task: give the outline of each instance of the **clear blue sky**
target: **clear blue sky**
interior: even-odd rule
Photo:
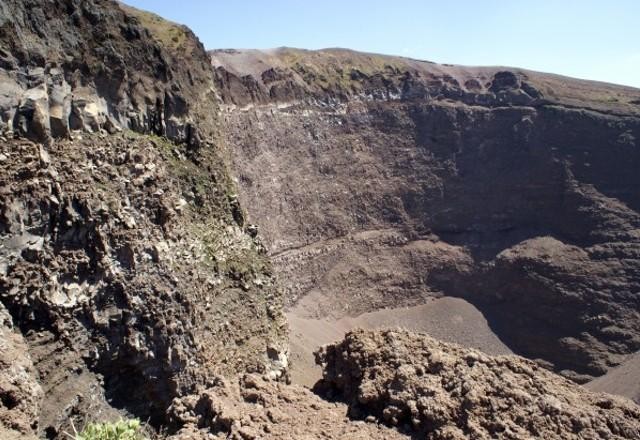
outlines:
[[[455,1],[385,0],[350,1],[346,0],[240,0],[125,0],[127,4],[156,13],[171,20],[188,25],[199,37],[207,48],[268,48],[285,46],[315,49],[331,47],[342,47],[371,52],[400,55],[444,63],[475,65],[499,65],[514,66],[640,87],[640,0],[459,0]]]

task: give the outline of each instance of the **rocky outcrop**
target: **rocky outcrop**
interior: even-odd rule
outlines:
[[[212,77],[203,47],[188,29],[163,21],[163,27],[154,34],[142,24],[147,14],[128,8],[126,14],[117,4],[108,0],[43,2],[31,1],[5,1],[0,7],[0,131],[9,136],[16,134],[47,143],[53,138],[68,138],[73,130],[113,132],[125,128],[163,135],[173,140],[197,146],[214,132],[215,120],[212,116]],[[171,44],[163,44],[161,31],[178,33],[182,37]],[[199,111],[202,100],[206,102],[207,111]]]
[[[252,371],[278,378],[286,369],[286,329],[279,296],[263,246],[234,221],[230,183],[215,151],[202,152],[209,167],[202,169],[186,158],[187,150],[163,139],[132,135],[88,135],[71,141],[58,142],[47,149],[25,140],[7,141],[0,148],[4,159],[1,168],[0,298],[21,330],[45,391],[39,413],[40,431],[53,438],[69,428],[70,417],[81,427],[84,417],[113,414],[113,408],[124,409],[156,425],[164,424],[165,411],[174,397],[188,394],[197,383],[206,383],[210,375]]]
[[[282,302],[265,249],[243,217],[221,148],[217,147],[216,106],[211,71],[204,48],[189,30],[111,1],[61,1],[10,1],[0,4],[0,304],[9,312],[15,331],[2,324],[8,339],[0,361],[13,366],[0,374],[0,426],[19,435],[57,439],[90,421],[116,419],[125,415],[136,416],[158,429],[166,423],[166,411],[174,398],[187,395],[211,376],[253,372],[275,379],[286,377],[288,362]]]
[[[319,386],[324,392],[348,402],[352,416],[382,421],[413,434],[415,438],[438,439],[511,439],[534,438],[557,439],[631,439],[640,436],[640,409],[632,402],[622,398],[592,393],[542,368],[533,362],[514,356],[489,356],[477,351],[439,342],[427,336],[399,331],[366,332],[357,331],[348,334],[342,342],[324,347],[317,355],[324,368],[323,382]]]
[[[414,438],[439,439],[517,439],[528,438],[563,439],[632,439],[640,435],[640,409],[628,399],[591,392],[547,370],[538,364],[517,356],[490,356],[475,350],[436,341],[429,336],[403,331],[358,331],[347,334],[344,340],[324,347],[316,355],[323,369],[323,380],[317,384],[316,391],[329,400],[323,400],[302,387],[269,381],[257,375],[246,375],[237,380],[215,378],[209,387],[199,389],[190,396],[175,399],[168,411],[170,419],[177,432],[172,440],[219,438],[242,439],[317,438],[334,439],[351,438],[391,439]]]
[[[279,49],[271,51],[215,51],[211,54],[222,96],[227,138],[232,153],[242,204],[248,207],[249,221],[258,223],[286,289],[289,308],[307,317],[355,315],[377,309],[423,303],[428,296],[462,296],[481,309],[499,336],[517,353],[546,360],[548,366],[581,383],[602,374],[640,348],[638,287],[640,264],[638,175],[640,124],[639,90],[517,69],[452,66],[341,50],[308,51]]]
[[[216,145],[217,120],[212,71],[202,45],[188,29],[109,0],[61,1],[7,1],[0,5],[0,302],[16,329],[4,326],[8,344],[0,362],[13,365],[1,375],[2,410],[0,424],[18,435],[57,438],[85,423],[134,415],[156,427],[165,425],[166,411],[174,398],[186,395],[213,375],[252,371],[276,379],[287,375],[286,325],[281,310],[282,303],[264,247],[246,225],[226,167],[223,149]]]

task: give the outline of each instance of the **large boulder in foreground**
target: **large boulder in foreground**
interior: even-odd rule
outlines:
[[[318,386],[321,390],[348,402],[352,416],[375,418],[427,439],[514,439],[533,438],[556,439],[640,439],[640,407],[628,400],[608,395],[592,393],[577,385],[542,368],[535,363],[516,356],[488,356],[478,351],[436,341],[429,336],[400,331],[358,331],[348,333],[342,342],[324,347],[316,354],[324,369],[324,379]]]

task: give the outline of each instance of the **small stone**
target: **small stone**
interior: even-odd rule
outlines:
[[[38,150],[39,158],[40,161],[42,166],[48,166],[51,162],[50,156],[48,152],[44,149],[42,145],[40,145]]]
[[[188,203],[184,198],[182,198],[178,200],[174,206],[174,210],[180,212],[181,212]]]
[[[135,228],[137,224],[136,223],[135,219],[131,216],[125,216],[123,220],[124,223],[127,228],[131,229]]]
[[[168,254],[169,250],[169,246],[167,242],[165,241],[159,241],[153,245],[151,254],[154,261],[158,262],[164,259],[164,256]]]

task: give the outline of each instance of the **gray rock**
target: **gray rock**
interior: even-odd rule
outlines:
[[[67,137],[70,131],[69,122],[71,111],[71,87],[66,81],[63,76],[60,74],[50,77],[51,83],[49,97],[49,107],[51,135],[56,138]]]
[[[17,128],[18,133],[32,140],[40,142],[46,142],[50,139],[51,133],[47,88],[44,84],[28,90],[22,96],[17,113]]]

